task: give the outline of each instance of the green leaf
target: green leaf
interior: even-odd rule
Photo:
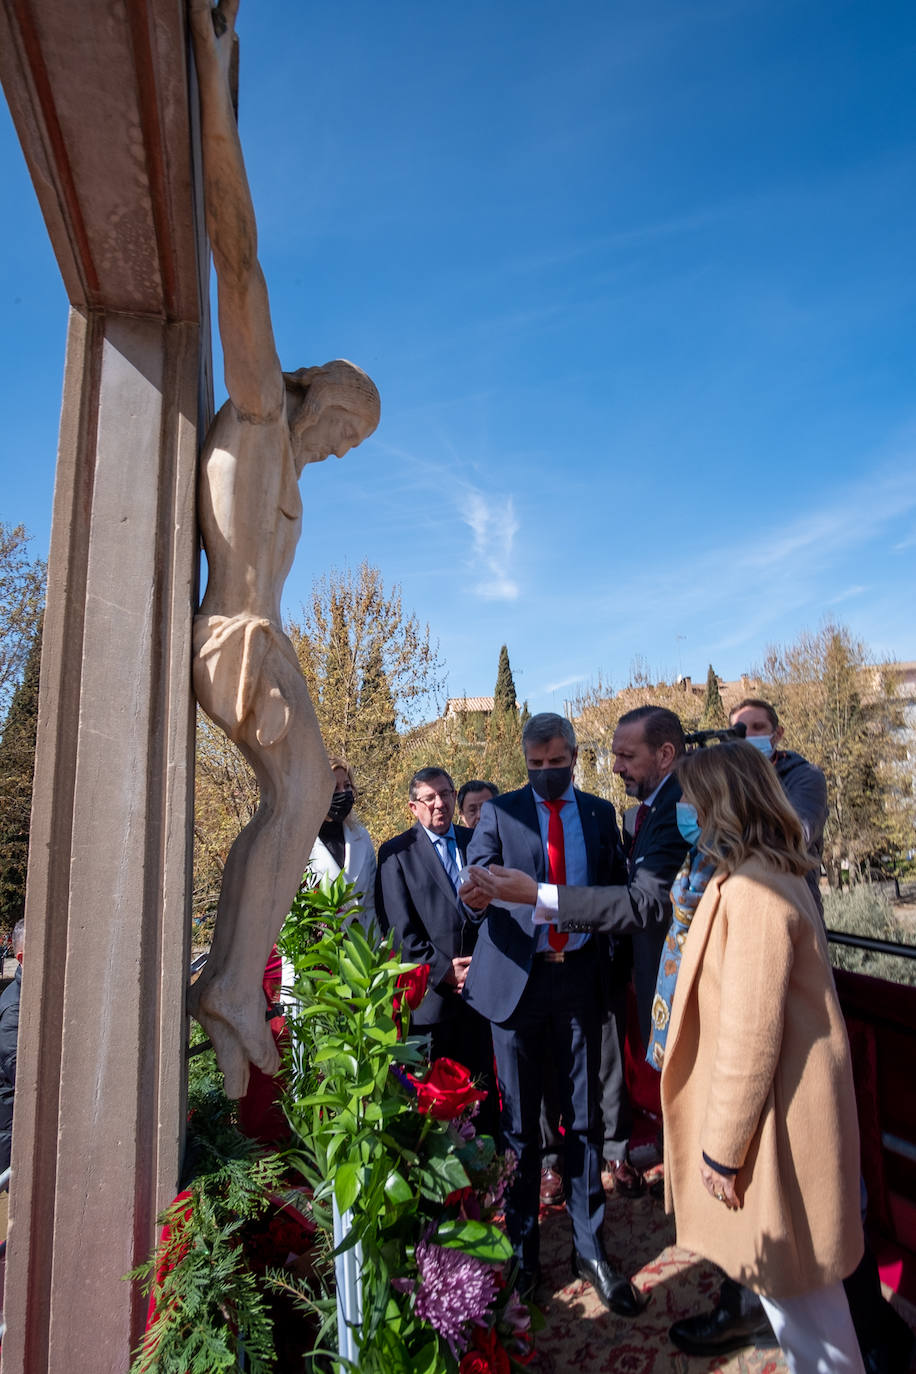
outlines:
[[[338,1208],[342,1213],[353,1205],[359,1192],[360,1184],[359,1169],[356,1163],[346,1162],[338,1166],[334,1181],[334,1192]]]
[[[401,1173],[393,1169],[385,1181],[385,1192],[391,1201],[398,1204],[406,1204],[413,1198],[413,1191]]]
[[[437,1374],[441,1367],[439,1341],[434,1337],[420,1347],[418,1351],[413,1354],[411,1368],[412,1374]]]
[[[458,1249],[480,1260],[490,1263],[502,1263],[511,1258],[512,1248],[508,1237],[496,1226],[473,1220],[458,1219],[441,1222],[436,1234],[436,1243],[444,1247]]]
[[[348,929],[346,939],[350,956],[365,977],[370,977],[374,970],[378,956],[368,943],[359,926],[355,924]]]

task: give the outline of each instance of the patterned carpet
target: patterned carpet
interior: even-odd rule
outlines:
[[[674,1245],[674,1223],[665,1216],[662,1200],[647,1194],[633,1201],[610,1194],[604,1234],[608,1257],[616,1269],[629,1275],[650,1300],[644,1312],[632,1322],[617,1318],[603,1308],[590,1285],[570,1277],[570,1230],[564,1208],[543,1208],[541,1214],[541,1242],[544,1283],[538,1295],[547,1324],[537,1337],[537,1355],[530,1368],[540,1374],[609,1374],[715,1374],[783,1374],[787,1367],[778,1348],[744,1350],[719,1359],[690,1358],[678,1352],[668,1339],[668,1328],[678,1318],[713,1308],[720,1281],[716,1268]],[[661,1167],[656,1164],[647,1171],[650,1181],[661,1176]],[[901,1303],[900,1308],[912,1325],[914,1312]]]

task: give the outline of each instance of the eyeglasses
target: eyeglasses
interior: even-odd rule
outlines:
[[[447,804],[456,794],[454,789],[445,789],[428,796],[421,797],[417,796],[414,801],[421,804],[430,809],[438,799]]]

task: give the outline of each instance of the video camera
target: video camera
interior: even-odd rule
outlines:
[[[733,726],[716,729],[711,729],[696,731],[685,735],[685,745],[688,751],[705,748],[709,743],[719,743],[746,738],[746,726],[742,721]]]

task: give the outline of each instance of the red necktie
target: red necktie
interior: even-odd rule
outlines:
[[[549,817],[547,846],[548,856],[548,882],[559,885],[564,885],[566,881],[565,849],[563,825],[560,813],[562,807],[567,803],[563,800],[545,801],[550,813]],[[554,924],[548,926],[548,940],[551,950],[562,951],[568,942],[568,934],[559,932]]]
[[[637,810],[634,826],[633,835],[634,841],[651,808],[645,802],[641,802]]]

